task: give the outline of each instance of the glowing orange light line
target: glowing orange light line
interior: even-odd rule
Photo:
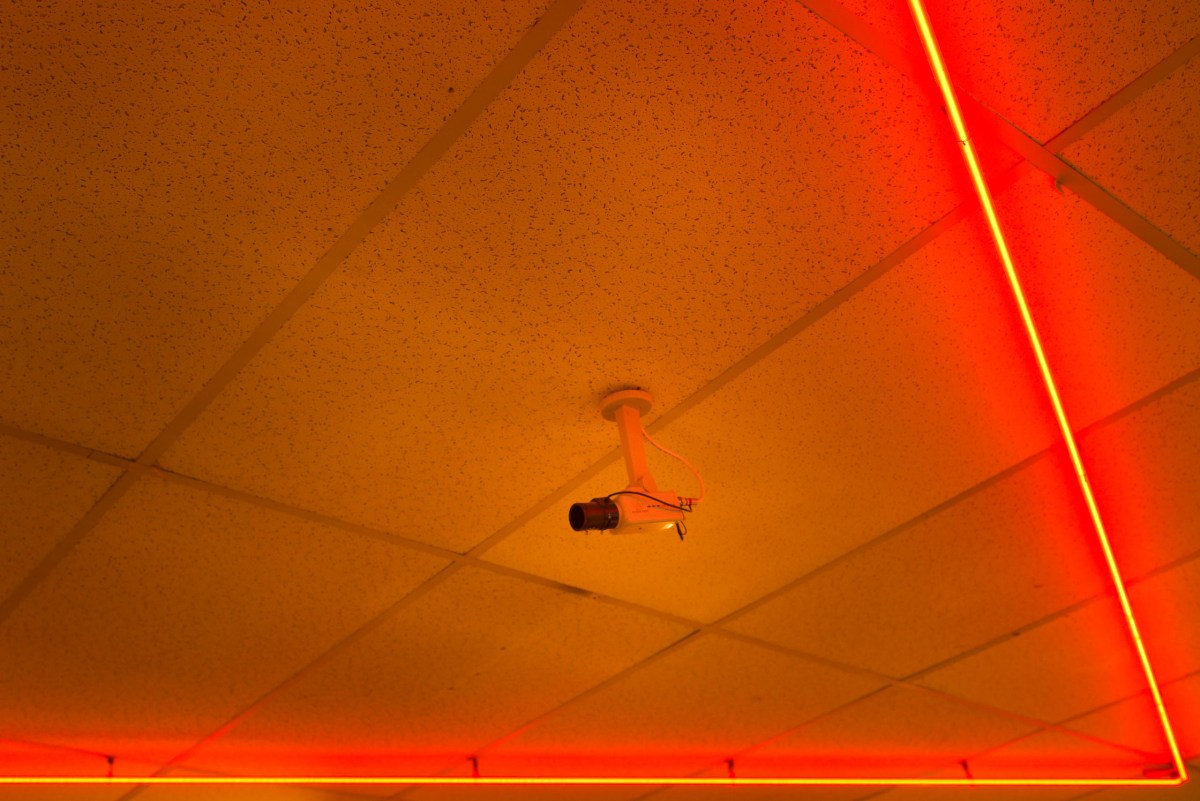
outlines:
[[[1073,786],[1105,787],[1116,786],[1176,786],[1182,783],[1180,778],[1147,779],[1114,779],[1046,778],[1034,779],[976,778],[827,778],[805,777],[747,777],[727,778],[705,777],[448,777],[444,776],[344,777],[315,776],[273,777],[180,776],[173,777],[14,777],[0,777],[0,785],[266,785],[289,784],[325,785],[393,785],[408,784],[438,786],[454,785],[499,786],[557,785],[562,786],[644,786],[843,786]]]
[[[908,0],[928,57],[944,98],[977,194],[984,212],[1032,347],[1065,444],[1103,552],[1128,628],[1152,696],[1181,783],[1187,779],[1186,766],[1182,757],[1114,555],[1070,426],[996,214],[988,187],[982,173],[934,34],[921,0]]]

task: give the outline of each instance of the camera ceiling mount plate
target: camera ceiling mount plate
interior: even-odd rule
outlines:
[[[600,407],[603,418],[610,421],[616,421],[616,413],[619,408],[627,405],[632,407],[638,412],[639,416],[644,416],[652,409],[653,400],[651,394],[642,390],[629,389],[618,391],[610,394],[601,401]]]

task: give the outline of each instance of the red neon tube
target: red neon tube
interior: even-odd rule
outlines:
[[[908,0],[928,58],[941,91],[975,189],[984,213],[1032,348],[1065,445],[1103,553],[1134,646],[1152,696],[1180,783],[1187,780],[1186,766],[1177,745],[1176,739],[1117,564],[1077,446],[1009,251],[972,143],[941,55],[940,49],[921,0]]]

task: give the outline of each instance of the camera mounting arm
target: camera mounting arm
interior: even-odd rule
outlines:
[[[630,488],[638,488],[652,493],[657,491],[657,486],[650,473],[646,458],[641,417],[651,409],[652,399],[650,393],[639,390],[623,390],[608,395],[602,403],[601,413],[604,418],[617,423],[621,447],[627,470]]]

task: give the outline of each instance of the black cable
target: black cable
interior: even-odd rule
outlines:
[[[611,493],[604,498],[609,499],[617,495],[634,495],[650,499],[664,506],[686,512],[692,512],[691,505],[679,505],[671,504],[659,498],[649,494],[635,491],[624,490]]]

